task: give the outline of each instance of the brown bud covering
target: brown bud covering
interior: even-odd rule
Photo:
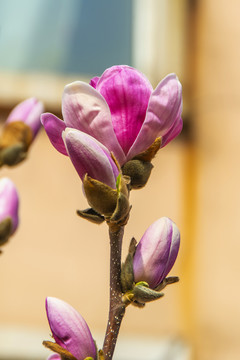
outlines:
[[[83,183],[85,194],[89,204],[93,209],[90,211],[78,211],[78,215],[85,218],[90,221],[97,223],[102,223],[103,215],[109,226],[112,226],[112,231],[117,231],[118,227],[126,223],[127,221],[130,209],[128,198],[129,192],[128,187],[129,179],[127,176],[126,178],[120,175],[119,180],[117,184],[117,189],[114,189],[107,185],[99,181],[92,178],[86,174],[84,178]]]
[[[130,243],[129,250],[128,254],[125,261],[122,265],[121,276],[121,281],[122,291],[125,292],[126,292],[132,289],[134,285],[134,281],[133,264],[133,258],[135,251],[137,242],[135,238],[132,238]]]
[[[11,166],[15,165],[19,163],[26,158],[27,152],[30,145],[33,139],[33,134],[31,129],[28,125],[21,121],[11,122],[6,124],[0,137],[0,166],[5,165]]]
[[[11,234],[12,228],[12,221],[10,217],[7,217],[7,218],[0,222],[0,246],[4,245],[8,240]]]
[[[112,188],[109,186],[99,181],[92,178],[86,174],[83,181],[83,184],[86,197],[89,204],[96,212],[107,217],[111,217],[116,207],[117,201],[117,190]]]
[[[101,224],[105,220],[104,216],[103,216],[99,214],[91,208],[87,208],[89,209],[81,210],[77,210],[77,215],[78,215],[83,218],[93,223],[97,224]]]
[[[153,158],[154,158],[161,146],[162,140],[162,139],[163,138],[160,137],[156,138],[152,145],[146,150],[143,152],[135,156],[133,159],[137,159],[139,160],[151,162]]]
[[[47,341],[43,341],[43,345],[49,349],[60,355],[62,360],[77,360],[69,351],[63,348],[59,345],[53,342]]]

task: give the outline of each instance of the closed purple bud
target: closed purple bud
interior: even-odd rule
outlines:
[[[170,271],[174,264],[179,250],[180,240],[180,233],[175,223],[166,217],[162,217],[153,223],[146,231],[137,246],[133,261],[134,282],[144,281],[149,284],[150,288],[155,289],[164,279]]]
[[[36,136],[41,126],[40,116],[44,110],[43,103],[39,101],[35,98],[30,98],[28,99],[23,101],[16,106],[11,112],[8,117],[6,121],[6,125],[7,124],[12,122],[21,121],[30,127],[32,131],[33,138]]]
[[[52,297],[48,297],[46,300],[46,310],[49,324],[54,338],[57,344],[69,352],[78,360],[83,360],[88,357],[94,358],[95,360],[97,356],[96,347],[90,331],[87,324],[80,314],[71,306],[65,302],[59,299]],[[50,358],[53,359],[60,359],[62,358],[58,355],[53,354]]]

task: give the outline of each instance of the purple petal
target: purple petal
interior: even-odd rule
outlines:
[[[18,216],[19,198],[17,190],[13,182],[8,178],[5,177],[0,180],[0,222],[9,217],[12,219],[12,234],[14,233],[18,225],[19,220]]]
[[[44,110],[43,103],[34,98],[30,98],[18,104],[11,112],[8,117],[6,121],[6,123],[14,122],[15,121],[21,121],[25,123],[32,129],[34,138],[37,134],[41,126],[40,117],[40,116]]]
[[[85,133],[75,129],[66,128],[65,132],[63,133],[63,137],[65,144],[67,150],[73,164],[82,181],[86,173],[93,178],[102,182],[108,185],[113,188],[116,188],[116,179],[119,173],[118,169],[111,158],[110,154],[106,148],[99,142],[95,139],[89,135]]]
[[[127,155],[127,159],[129,160],[149,147],[157,137],[165,135],[173,127],[174,123],[179,121],[182,107],[182,88],[180,83],[175,74],[170,74],[161,81],[153,92],[150,98],[145,120],[136,140]]]
[[[96,350],[93,338],[87,324],[80,314],[72,307],[64,301],[49,296],[46,300],[46,307],[47,315],[50,327],[54,338],[57,344],[68,350],[69,352],[79,360],[82,360],[88,357],[96,358]]]
[[[176,120],[173,125],[169,130],[162,138],[161,148],[163,148],[165,146],[172,140],[179,135],[182,130],[183,126],[183,122],[181,116],[181,108],[179,112],[179,113],[176,118]]]
[[[65,129],[66,128],[66,124],[61,120],[54,115],[50,113],[45,113],[41,115],[41,120],[47,134],[53,146],[61,153],[65,155],[68,155],[62,138],[62,133]]]
[[[169,266],[174,264],[169,259],[169,257],[171,246],[173,230],[172,225],[172,221],[165,217],[163,217],[156,221],[147,229],[142,238],[137,246],[136,252],[134,256],[133,265],[135,281],[146,281],[153,290],[163,279],[163,275],[165,274],[166,266],[169,262]]]
[[[49,360],[61,360],[61,356],[58,354],[55,353],[51,355],[46,359]]]
[[[89,83],[89,85],[90,85],[94,88],[96,89],[96,86],[99,80],[99,77],[95,76],[97,77],[92,78]]]
[[[145,118],[149,100],[152,91],[152,87],[147,78],[141,73],[135,69],[128,66],[113,66],[105,71],[98,82],[96,88],[103,96],[106,100],[110,109],[112,118],[113,127],[119,142],[126,156],[126,154],[134,142],[141,128]]]
[[[109,107],[104,98],[91,86],[83,82],[77,81],[66,86],[64,90],[62,102],[62,109],[63,117],[67,127],[75,128],[88,134],[95,138],[113,152],[116,157],[122,165],[125,161],[125,156],[119,144],[113,129]]]
[[[180,243],[180,234],[179,230],[174,222],[172,222],[172,239],[171,244],[168,261],[167,262],[165,268],[165,269],[162,275],[159,279],[158,283],[160,283],[168,274],[171,270],[176,260],[178,254]]]

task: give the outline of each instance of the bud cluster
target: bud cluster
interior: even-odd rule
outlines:
[[[14,166],[26,159],[29,148],[36,136],[41,126],[40,116],[43,111],[43,104],[35,98],[30,98],[20,103],[12,110],[7,119],[0,135],[0,167],[5,166]],[[15,232],[18,226],[19,221],[18,217],[19,197],[17,190],[13,182],[5,177],[0,180],[0,246],[4,245]]]

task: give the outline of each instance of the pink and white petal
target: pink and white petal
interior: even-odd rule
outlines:
[[[100,78],[97,84],[96,88],[106,100],[111,112],[113,127],[118,140],[125,154],[126,155],[136,138],[141,128],[144,121],[149,100],[152,90],[152,86],[146,77],[142,73],[131,67],[122,65],[120,66],[114,66],[106,70]]]
[[[127,155],[127,160],[129,160],[149,147],[157,137],[165,135],[172,127],[177,118],[178,115],[182,108],[182,86],[175,74],[170,74],[161,81],[153,92],[150,98],[145,120],[141,129],[133,145]]]
[[[12,221],[12,225],[11,234],[13,234],[17,228],[19,221],[18,213],[19,203],[19,197],[18,192],[15,185],[12,181],[12,180],[6,177],[2,177],[0,181],[0,222],[7,218],[8,217],[10,217]]]
[[[62,138],[62,133],[65,129],[66,128],[66,124],[60,119],[54,115],[50,113],[43,113],[41,117],[41,121],[49,138],[50,141],[55,148],[61,153],[67,156],[68,155]]]
[[[9,123],[15,121],[24,121],[29,115],[33,108],[36,104],[38,102],[37,99],[33,98],[29,98],[21,102],[16,106],[13,109],[10,113],[6,121],[6,123]]]
[[[110,154],[107,149],[103,150],[103,145],[95,139],[89,135],[76,129],[67,128],[63,133],[63,137],[68,154],[73,164],[82,181],[86,173],[93,178],[102,182],[108,185],[113,188],[116,188],[116,178],[119,173],[116,166],[111,158]]]
[[[179,113],[176,118],[176,120],[171,128],[162,138],[161,148],[163,148],[165,146],[176,137],[181,133],[183,126],[183,122],[181,116],[182,109],[180,109]]]
[[[31,128],[33,133],[33,137],[35,137],[40,129],[41,125],[40,117],[44,110],[44,107],[42,102],[36,100],[35,106],[32,109],[28,116],[24,122]]]
[[[81,315],[71,306],[65,302],[61,300],[56,298],[48,297],[46,300],[46,307],[47,315],[50,327],[54,338],[56,342],[61,346],[69,351],[75,357],[80,360],[90,357],[96,358],[96,350],[93,338],[87,324]]]
[[[92,78],[89,83],[89,85],[90,85],[94,88],[96,89],[96,86],[99,80],[99,77],[97,76],[93,78]]]
[[[69,127],[74,128],[84,132],[90,135],[106,146],[109,150],[113,152],[115,156],[121,164],[125,162],[125,156],[118,141],[113,129],[110,110],[105,100],[98,91],[97,91],[91,86],[83,82],[77,81],[66,86],[64,90],[62,102],[62,111],[64,120],[68,128]]]

